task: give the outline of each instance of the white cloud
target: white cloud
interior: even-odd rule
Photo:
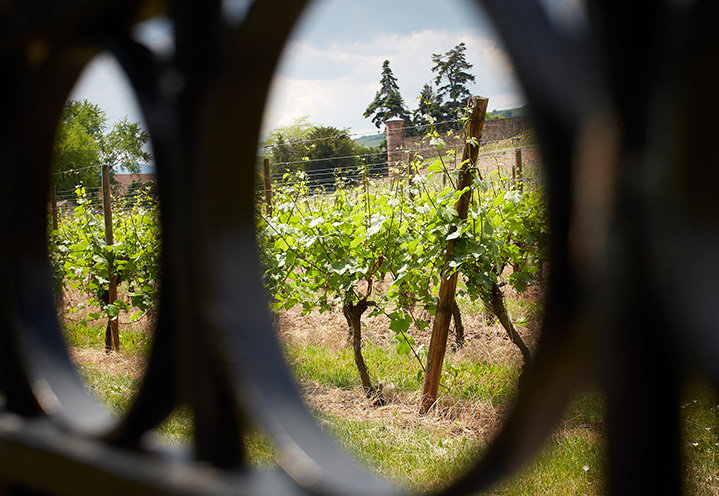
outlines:
[[[121,66],[115,57],[107,53],[101,53],[90,61],[78,80],[70,95],[70,99],[86,99],[100,106],[107,114],[108,126],[126,116],[133,122],[142,122],[142,114],[130,83]]]
[[[524,104],[523,99],[514,78],[513,68],[504,50],[497,45],[496,41],[476,30],[455,31],[443,30],[424,30],[404,34],[382,33],[363,41],[342,44],[334,43],[322,48],[303,42],[291,43],[287,49],[270,93],[263,130],[267,131],[277,126],[287,124],[296,118],[308,115],[311,122],[350,128],[357,130],[375,130],[370,121],[361,116],[378,89],[382,62],[388,59],[408,108],[416,108],[416,98],[424,84],[433,80],[431,57],[433,53],[444,53],[463,41],[467,44],[467,60],[474,65],[471,72],[477,76],[477,84],[469,86],[471,92],[490,97],[490,109],[499,109]]]
[[[351,38],[346,42],[329,42],[324,45],[300,39],[289,43],[272,86],[263,126],[265,132],[277,126],[288,124],[297,117],[308,116],[311,122],[350,129],[355,132],[376,132],[374,124],[361,116],[378,89],[382,62],[388,59],[408,108],[413,109],[418,105],[416,99],[423,85],[433,80],[431,57],[433,53],[444,53],[463,41],[467,44],[467,60],[475,66],[471,70],[477,77],[477,84],[469,87],[472,93],[490,97],[489,110],[513,107],[524,103],[514,76],[513,68],[503,49],[494,39],[473,25],[471,29],[424,29],[403,33],[382,32],[357,34],[365,38]],[[72,93],[72,98],[86,98],[99,104],[107,113],[111,123],[126,115],[133,121],[142,121],[142,116],[127,78],[115,58],[103,53],[90,63]],[[134,34],[159,50],[168,49],[170,33],[166,23],[159,22],[145,27]]]

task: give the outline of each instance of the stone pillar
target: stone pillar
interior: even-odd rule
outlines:
[[[386,121],[387,156],[388,170],[396,166],[403,160],[404,154],[403,150],[404,124],[404,120],[400,118],[393,118]]]

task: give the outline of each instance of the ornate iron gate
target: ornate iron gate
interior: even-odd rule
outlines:
[[[0,2],[0,86],[4,100],[0,121],[0,213],[4,232],[0,246],[0,372],[0,487],[8,493],[109,494],[398,494],[397,490],[360,470],[318,428],[297,394],[271,329],[255,250],[253,192],[256,142],[268,87],[287,36],[305,4],[305,0],[254,0],[242,22],[226,21],[220,1],[144,0],[4,0]],[[501,434],[468,474],[447,490],[447,494],[470,494],[511,473],[538,450],[579,385],[597,379],[608,396],[609,490],[613,495],[681,493],[678,398],[683,379],[693,368],[719,380],[716,296],[719,277],[719,207],[715,199],[718,172],[713,147],[719,77],[718,3],[708,0],[622,2],[587,0],[587,22],[569,31],[556,24],[537,0],[484,0],[485,7],[505,41],[528,98],[543,153],[552,232],[552,263],[543,332],[532,374]],[[53,136],[66,96],[85,64],[102,49],[115,55],[131,80],[152,137],[160,181],[164,246],[163,287],[156,338],[146,376],[134,405],[122,419],[110,416],[89,397],[68,358],[55,316],[45,244],[45,207]],[[147,433],[180,404],[189,405],[196,417],[194,452],[183,457],[155,447]],[[265,472],[249,469],[243,459],[242,434],[249,424],[262,427],[279,449],[281,470]],[[167,14],[174,27],[175,51],[169,56],[156,55],[128,35],[133,24],[157,14]]]

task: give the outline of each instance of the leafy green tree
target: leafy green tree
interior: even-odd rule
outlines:
[[[285,139],[281,134],[277,136],[277,140],[271,149],[270,156],[273,164],[275,164],[274,169],[275,172],[284,173],[289,172],[293,170],[292,163],[295,159],[296,145]]]
[[[272,172],[282,174],[293,171],[297,169],[296,164],[307,152],[306,145],[306,141],[309,137],[310,132],[316,127],[310,123],[309,124],[307,115],[294,120],[291,124],[278,127],[272,130],[262,144],[264,150],[261,154],[262,158],[267,158],[271,160],[272,166]]]
[[[466,84],[476,81],[475,76],[467,71],[474,66],[467,62],[465,54],[466,50],[466,43],[462,42],[444,54],[432,54],[432,60],[435,64],[432,69],[436,76],[434,81],[438,88],[437,93],[439,100],[447,102],[442,105],[443,116],[449,119],[456,119],[458,115],[458,110],[462,108],[471,94]]]
[[[430,83],[426,83],[423,87],[418,98],[419,101],[417,109],[413,113],[413,123],[419,133],[423,132],[420,128],[429,124],[431,119],[436,122],[442,119],[442,102]]]
[[[371,177],[385,176],[388,174],[387,163],[386,159],[387,155],[387,151],[386,138],[378,145],[374,147],[363,146],[355,141],[355,151],[362,167],[366,167],[367,172]]]
[[[340,130],[331,126],[317,126],[310,132],[307,147],[306,160],[304,164],[304,169],[308,176],[310,186],[320,185],[332,188],[338,175],[348,179],[355,179],[358,175],[361,162],[358,156],[358,145],[349,135],[348,130]]]
[[[101,159],[103,164],[107,163],[112,171],[116,167],[120,167],[134,174],[140,174],[140,163],[146,163],[150,161],[151,155],[143,149],[144,145],[149,141],[149,134],[141,128],[140,124],[136,122],[129,122],[126,116],[115,124],[110,132],[104,135],[100,141],[101,147]]]
[[[367,154],[367,149],[356,143],[350,136],[348,130],[342,130],[332,126],[310,125],[302,118],[289,127],[277,128],[270,133],[270,137],[266,141],[272,163],[273,172],[282,174],[303,171],[307,174],[308,184],[312,188],[320,186],[332,188],[338,176],[350,179],[357,178],[359,167],[365,162],[358,156]]]
[[[87,188],[99,187],[101,181],[99,167],[101,163],[101,149],[99,141],[104,129],[106,118],[104,112],[97,106],[85,101],[80,102],[68,101],[65,106],[55,140],[53,154],[53,181],[57,189],[61,191],[74,191],[76,184]]]
[[[390,118],[397,117],[404,119],[408,123],[410,122],[409,113],[400,92],[397,84],[397,80],[394,76],[389,64],[389,60],[385,60],[383,63],[380,83],[381,87],[376,94],[374,99],[368,106],[363,115],[366,118],[373,116],[371,120],[376,127],[380,128],[383,123]]]
[[[54,143],[53,160],[53,181],[58,191],[74,191],[75,187],[94,188],[99,187],[101,183],[100,165],[107,164],[112,168],[121,167],[133,173],[139,174],[139,163],[150,161],[151,155],[143,149],[149,138],[149,134],[142,130],[139,123],[129,122],[126,117],[117,123],[108,131],[106,114],[100,107],[86,100],[77,101],[69,100],[65,105]]]

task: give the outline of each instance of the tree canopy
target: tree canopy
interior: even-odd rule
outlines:
[[[365,118],[370,118],[378,129],[390,118],[398,117],[405,120],[409,134],[421,133],[420,128],[431,121],[436,122],[439,130],[462,127],[460,123],[451,124],[445,121],[455,121],[471,95],[468,85],[476,81],[476,77],[468,71],[474,66],[466,60],[466,44],[462,42],[443,54],[432,54],[432,71],[435,75],[432,81],[424,85],[418,98],[418,106],[412,113],[412,119],[400,93],[396,78],[391,70],[389,60],[383,61],[379,90],[363,114]]]
[[[278,128],[272,131],[265,143],[269,150],[268,154],[273,161],[273,173],[286,173],[304,171],[308,177],[308,185],[313,186],[332,187],[338,175],[350,179],[357,176],[363,163],[362,156],[373,151],[358,144],[350,136],[348,131],[331,126],[313,125],[306,123],[304,118],[296,121],[291,125]]]
[[[141,128],[139,123],[128,121],[127,117],[114,124],[108,132],[106,113],[98,106],[86,100],[77,101],[69,100],[65,105],[55,139],[53,154],[53,182],[59,191],[73,190],[77,186],[88,188],[100,187],[101,181],[100,165],[106,164],[112,169],[118,166],[133,173],[140,174],[140,163],[147,163],[151,158],[150,154],[143,149],[149,138],[149,134]]]
[[[317,126],[311,132],[309,136],[310,141],[307,156],[308,160],[304,166],[304,170],[308,174],[311,184],[319,184],[332,187],[335,181],[335,176],[339,175],[351,178],[356,176],[361,162],[358,156],[358,146],[351,138],[347,130],[340,130],[331,126]]]
[[[391,69],[389,60],[385,60],[383,63],[380,83],[381,87],[376,93],[374,100],[370,103],[363,115],[366,118],[370,118],[374,125],[378,128],[387,120],[394,117],[403,118],[406,122],[410,122],[409,114],[404,101],[400,93],[396,78],[395,78]]]
[[[419,131],[419,127],[427,125],[430,119],[434,120],[435,122],[441,120],[443,115],[441,105],[441,101],[435,92],[431,83],[425,83],[418,98],[418,107],[413,113],[413,122]]]
[[[462,108],[471,94],[466,84],[476,81],[475,76],[467,71],[474,66],[467,62],[465,54],[466,50],[466,43],[462,42],[444,54],[432,54],[432,60],[435,64],[432,68],[432,72],[436,73],[434,82],[437,86],[437,96],[440,103],[444,101],[442,105],[442,110],[445,117],[451,119],[456,119],[458,110]]]

